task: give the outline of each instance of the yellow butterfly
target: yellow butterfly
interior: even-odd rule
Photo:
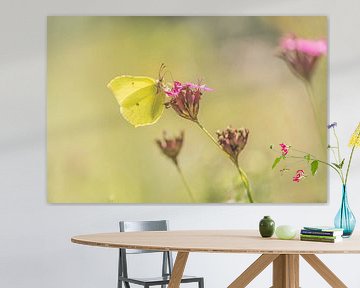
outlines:
[[[161,64],[159,75],[159,81],[149,77],[123,75],[112,79],[107,86],[113,93],[120,106],[120,111],[123,117],[130,123],[136,127],[154,124],[161,116],[164,110],[165,94],[163,84],[163,76],[160,75],[165,66]]]

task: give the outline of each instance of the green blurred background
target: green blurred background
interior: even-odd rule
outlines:
[[[219,129],[224,129],[230,124],[234,127],[247,127],[250,131],[248,144],[240,156],[240,165],[248,173],[256,202],[269,203],[321,203],[327,201],[327,169],[321,166],[316,177],[310,176],[300,183],[291,182],[296,169],[309,168],[301,162],[290,163],[291,172],[282,176],[279,172],[283,165],[271,170],[272,163],[277,154],[269,149],[269,145],[284,142],[316,155],[321,159],[326,159],[327,75],[327,59],[321,59],[314,75],[313,84],[319,113],[316,121],[303,83],[292,74],[284,62],[276,57],[278,41],[283,34],[290,33],[309,38],[327,38],[327,17],[61,17],[48,17],[48,156],[48,202],[60,203],[188,203],[189,198],[172,162],[162,155],[154,140],[161,137],[163,130],[167,131],[169,136],[179,134],[180,130],[185,130],[185,142],[179,158],[180,164],[198,202],[211,203],[246,202],[235,170],[232,164],[202,132],[191,122],[181,118],[172,110],[165,110],[163,116],[155,125],[135,128],[126,122],[120,114],[118,104],[106,85],[112,78],[124,74],[157,78],[160,63],[165,63],[173,78],[182,82],[195,82],[199,79],[215,90],[210,93],[205,93],[201,101],[199,120],[213,133]],[[166,81],[173,81],[169,72]]]

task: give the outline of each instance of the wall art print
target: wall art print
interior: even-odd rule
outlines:
[[[47,179],[48,199],[49,203],[323,203],[327,201],[327,169],[317,163],[327,159],[327,39],[328,23],[326,17],[252,17],[102,17],[50,16],[47,27]]]

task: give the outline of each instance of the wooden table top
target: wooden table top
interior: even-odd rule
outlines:
[[[191,231],[142,232],[131,232],[103,233],[75,236],[70,240],[74,243],[93,246],[118,248],[151,250],[170,251],[193,252],[234,253],[265,254],[327,254],[360,253],[360,235],[355,235],[338,243],[328,243],[301,241],[297,238],[292,240],[282,240],[275,238],[262,238],[257,230],[193,230]]]

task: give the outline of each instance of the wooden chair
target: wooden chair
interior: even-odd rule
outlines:
[[[173,261],[171,252],[167,251],[166,252],[145,250],[125,249],[119,249],[118,282],[118,288],[122,288],[123,282],[125,287],[126,288],[131,288],[130,284],[134,284],[142,286],[145,288],[149,288],[151,286],[161,286],[161,288],[165,288],[169,282],[173,266]],[[145,278],[129,277],[127,269],[127,254],[141,254],[143,253],[163,253],[162,268],[162,275],[159,277]],[[120,232],[149,231],[168,231],[168,220],[161,220],[159,221],[120,221]],[[204,280],[202,277],[186,276],[184,275],[180,283],[198,283],[198,288],[204,288]]]

